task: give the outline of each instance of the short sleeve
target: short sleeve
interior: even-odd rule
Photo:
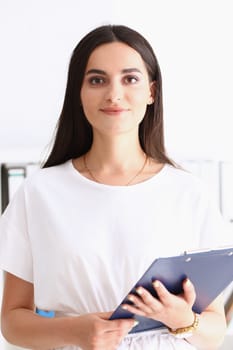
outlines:
[[[5,271],[9,272],[29,282],[33,283],[33,269],[31,248],[28,231],[27,222],[27,213],[26,209],[24,183],[18,190],[8,205],[0,219],[0,268]]]
[[[220,210],[218,205],[211,194],[206,189],[202,196],[202,201],[201,206],[202,216],[200,230],[201,235],[200,236],[200,247],[218,247],[233,246],[233,225],[227,222],[224,218]]]

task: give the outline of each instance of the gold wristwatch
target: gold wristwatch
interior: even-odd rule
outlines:
[[[193,323],[189,326],[181,328],[173,329],[172,329],[168,327],[169,332],[176,337],[182,339],[187,338],[193,335],[193,332],[197,329],[199,322],[199,315],[195,313],[193,313],[194,315],[194,319]]]

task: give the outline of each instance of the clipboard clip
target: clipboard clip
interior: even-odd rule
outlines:
[[[207,248],[203,248],[201,249],[195,249],[187,251],[185,251],[180,255],[196,254],[194,253],[208,252],[212,250],[213,249]]]
[[[186,255],[205,252],[217,251],[221,250],[230,249],[232,250],[231,252],[228,252],[228,256],[233,255],[233,250],[233,246],[231,245],[224,245],[226,246],[221,246],[209,248],[196,249],[187,251],[185,251],[180,255]]]

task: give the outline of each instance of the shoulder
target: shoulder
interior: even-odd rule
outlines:
[[[191,194],[197,196],[208,197],[209,193],[209,189],[207,183],[202,179],[196,175],[187,170],[184,169],[180,167],[176,167],[169,165],[165,165],[164,173],[165,173],[164,177],[167,184],[170,189],[181,192],[184,194]]]
[[[26,178],[25,183],[25,188],[30,188],[35,186],[39,186],[47,183],[51,185],[61,181],[65,181],[68,177],[70,164],[70,161],[65,162],[65,163],[58,165],[46,168],[39,168],[32,173],[31,175]]]
[[[168,176],[178,183],[180,183],[183,185],[188,185],[192,184],[193,186],[202,187],[204,183],[200,178],[184,168],[177,166],[177,167],[170,165],[166,164],[168,165],[165,165],[167,172]]]

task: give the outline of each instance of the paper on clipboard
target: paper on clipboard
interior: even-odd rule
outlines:
[[[135,290],[138,286],[142,286],[148,290],[152,295],[156,297],[156,293],[151,283],[156,279],[161,281],[171,293],[178,294],[182,292],[182,281],[187,277],[191,280],[195,287],[197,297],[193,307],[194,312],[201,313],[233,280],[233,247],[228,247],[214,250],[195,252],[186,252],[182,255],[156,259],[138,281],[134,287],[130,290],[128,294],[136,294]],[[113,313],[110,319],[133,318],[139,321],[138,325],[132,329],[130,333],[134,333],[151,330],[162,329],[166,326],[158,321],[133,314],[126,310],[122,309],[121,305],[124,303],[130,303],[126,296]]]

